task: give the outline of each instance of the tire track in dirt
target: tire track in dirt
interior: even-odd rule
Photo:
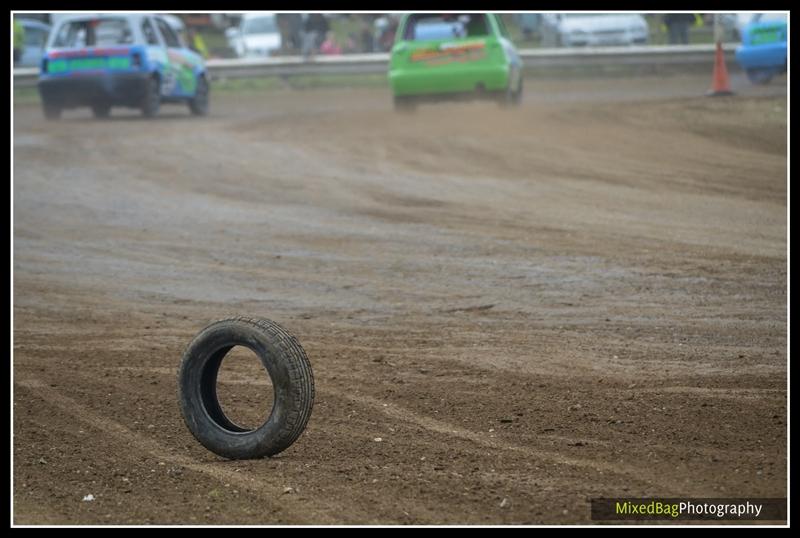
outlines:
[[[139,121],[131,112],[99,123],[86,111],[67,114],[63,122],[45,122],[36,106],[14,106],[14,373],[23,383],[14,385],[14,509],[27,522],[107,523],[204,520],[210,523],[319,522],[354,523],[589,523],[587,497],[665,493],[786,496],[786,84],[740,91],[737,99],[712,101],[699,96],[708,83],[703,76],[534,81],[528,104],[508,115],[483,105],[426,107],[411,119],[393,115],[385,90],[318,90],[218,97],[211,117],[199,123],[173,113],[154,123]],[[176,358],[202,322],[249,312],[288,322],[314,358],[322,386],[309,427],[296,447],[271,460],[224,462],[205,451],[183,427],[175,395]],[[235,468],[259,492],[226,490],[218,484]],[[232,385],[236,405],[249,409],[261,386]],[[175,475],[152,459],[156,453],[198,466]],[[99,487],[100,503],[81,503],[75,488]],[[169,367],[148,374],[108,370],[112,366]],[[296,494],[272,495],[290,485]],[[126,492],[120,474],[135,484]]]
[[[685,492],[685,486],[675,482],[653,477],[650,471],[641,467],[615,465],[596,460],[576,458],[541,449],[517,445],[497,438],[488,438],[483,434],[466,429],[438,419],[423,415],[393,403],[388,403],[364,394],[357,395],[350,391],[336,389],[329,386],[316,386],[317,392],[349,401],[379,412],[394,420],[412,423],[427,430],[447,436],[458,438],[479,446],[495,450],[519,453],[536,460],[622,476],[629,480],[643,482],[650,486],[657,484],[663,493],[678,496]],[[175,377],[176,373],[172,368],[160,367],[123,367],[109,367],[108,369],[153,373]],[[240,376],[227,372],[225,383],[264,386],[270,385],[267,381]],[[576,443],[578,439],[557,435],[541,435],[542,438],[561,440]],[[592,440],[592,443],[609,446],[608,442]],[[647,475],[652,480],[644,480]]]
[[[281,488],[273,484],[255,477],[248,477],[236,472],[221,468],[218,463],[199,463],[187,457],[175,453],[157,442],[136,433],[110,418],[101,416],[75,400],[47,386],[47,384],[34,377],[23,377],[15,380],[15,385],[31,391],[34,395],[74,417],[78,420],[101,431],[131,447],[164,461],[179,465],[208,476],[220,482],[233,484],[258,496],[286,518],[295,521],[305,521],[309,506],[289,506]],[[316,505],[313,508],[321,523],[333,523],[339,520],[330,514],[337,512],[330,505],[307,500],[303,502]],[[281,499],[280,504],[274,499]]]

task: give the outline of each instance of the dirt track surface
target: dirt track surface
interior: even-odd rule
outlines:
[[[14,108],[14,523],[240,523],[589,523],[589,498],[603,496],[782,497],[786,495],[787,227],[785,78],[766,88],[743,87],[735,99],[704,99],[708,76],[615,80],[526,82],[526,105],[511,112],[481,103],[424,107],[411,116],[393,114],[385,90],[276,91],[262,96],[215,96],[210,118],[195,120],[182,108],[165,108],[154,122],[123,111],[106,121],[94,121],[86,110],[69,113],[58,123],[46,123],[34,105]],[[314,366],[318,394],[309,427],[296,444],[276,458],[254,461],[224,462],[198,445],[183,424],[176,397],[176,372],[184,347],[207,322],[237,314],[269,317],[297,335]],[[269,388],[263,375],[238,358],[224,377],[231,408],[244,417]]]

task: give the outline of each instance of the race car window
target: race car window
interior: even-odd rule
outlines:
[[[166,22],[161,19],[156,19],[156,23],[161,34],[165,42],[168,47],[176,48],[180,48],[180,43],[179,39],[175,33],[172,29]]]
[[[142,26],[142,32],[148,45],[158,45],[159,43],[154,29],[149,19],[144,19]]]
[[[506,26],[501,16],[497,15],[495,18],[496,21],[500,32],[503,37],[510,40],[511,38]]]
[[[486,16],[482,14],[450,14],[434,15],[423,14],[410,16],[406,24],[404,35],[404,40],[436,40],[469,37],[482,37],[488,35]]]
[[[77,20],[66,22],[61,28],[52,46],[56,47],[79,48],[79,47],[100,46],[121,45],[133,43],[133,35],[126,19],[109,18],[104,19]]]

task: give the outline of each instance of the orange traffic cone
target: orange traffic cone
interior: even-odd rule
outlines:
[[[730,90],[726,65],[721,42],[717,40],[716,48],[716,52],[712,83],[712,88],[705,94],[708,96],[722,96],[733,95],[733,92]]]

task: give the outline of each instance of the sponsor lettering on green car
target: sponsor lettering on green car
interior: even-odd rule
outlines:
[[[419,101],[461,98],[491,98],[505,104],[519,104],[522,94],[523,78],[520,58],[500,17],[493,14],[441,14],[426,13],[404,15],[399,24],[390,60],[389,79],[396,108],[413,108]]]

